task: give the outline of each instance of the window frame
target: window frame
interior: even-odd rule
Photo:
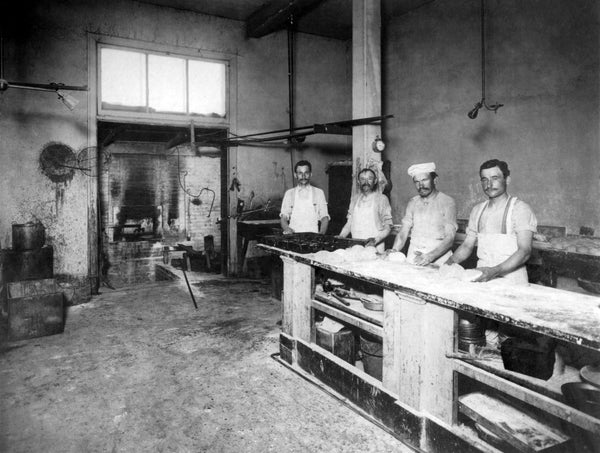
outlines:
[[[96,47],[95,51],[97,90],[95,102],[96,108],[96,116],[98,120],[118,120],[147,122],[154,122],[162,124],[190,124],[215,126],[217,125],[230,126],[232,122],[232,91],[231,80],[235,80],[235,57],[231,55],[215,52],[147,43],[116,38],[96,39]],[[102,71],[101,48],[111,48],[119,50],[138,52],[149,55],[167,56],[186,59],[186,80],[188,76],[188,65],[187,61],[192,60],[221,63],[225,65],[225,117],[213,117],[200,114],[138,111],[123,109],[102,108],[101,69]],[[186,82],[186,95],[190,93]],[[188,100],[186,96],[186,108],[189,108]],[[148,81],[148,73],[145,77]],[[148,60],[146,56],[146,66]],[[146,109],[150,108],[146,104]]]

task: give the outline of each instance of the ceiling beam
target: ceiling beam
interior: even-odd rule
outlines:
[[[250,15],[246,21],[246,35],[250,38],[259,38],[287,27],[290,21],[290,17],[297,19],[319,5],[324,0],[272,0]]]

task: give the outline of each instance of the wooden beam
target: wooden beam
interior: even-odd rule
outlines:
[[[279,30],[286,28],[290,22],[290,17],[298,18],[310,11],[320,4],[324,0],[273,0],[250,15],[246,21],[246,35],[250,38],[259,38]]]
[[[189,142],[190,140],[190,136],[189,132],[185,131],[187,132],[178,132],[167,144],[167,149],[170,149],[183,143]]]
[[[354,118],[369,117],[381,115],[381,11],[381,0],[353,0],[352,23],[353,30],[352,39],[352,112]],[[368,124],[353,129],[352,143],[353,151],[353,161],[356,166],[359,161],[362,168],[370,161],[381,162],[381,153],[377,153],[372,150],[372,144],[376,136],[382,136],[381,125]],[[355,173],[360,169],[354,168]]]
[[[109,133],[102,139],[100,144],[100,148],[105,148],[114,142],[119,134],[125,130],[125,128],[121,126],[122,127],[117,127],[113,129],[110,129]]]

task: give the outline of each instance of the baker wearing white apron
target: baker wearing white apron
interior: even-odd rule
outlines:
[[[325,234],[327,230],[329,221],[329,216],[324,191],[309,184],[312,174],[312,168],[311,163],[305,160],[298,161],[294,168],[294,174],[297,181],[297,186],[286,191],[282,200],[280,216],[281,220],[280,222],[284,234],[301,233],[318,233]]]
[[[392,220],[391,207],[388,198],[378,191],[378,179],[374,170],[368,168],[364,168],[357,174],[357,181],[360,193],[352,198],[348,212],[348,218],[346,223],[339,234],[340,237],[346,237],[351,234],[354,239],[372,239],[376,245],[378,252],[383,252],[385,249],[384,239],[389,235],[392,225]]]
[[[377,224],[375,215],[376,211],[375,201],[376,195],[373,193],[365,197],[361,195],[353,208],[352,215],[352,221],[350,231],[352,238],[363,239],[375,238],[380,232]],[[385,248],[384,243],[379,243],[377,247],[378,252],[383,252]]]
[[[317,206],[315,202],[314,189],[311,185],[303,189],[296,187],[294,191],[292,208],[289,225],[295,232],[318,232],[318,221]]]
[[[452,253],[450,249],[452,245],[457,228],[456,217],[456,205],[454,199],[445,194],[438,191],[436,186],[437,180],[436,166],[434,162],[411,165],[407,172],[412,179],[419,194],[411,199],[407,206],[400,230],[391,250],[396,251],[402,250],[410,234],[410,243],[406,257],[411,264],[426,265],[432,262],[439,265],[445,263]]]
[[[501,232],[497,233],[487,232],[491,230],[490,223],[494,221],[491,216],[487,219],[488,225],[483,224],[482,219],[484,213],[488,207],[489,201],[483,203],[476,215],[477,238],[478,242],[477,252],[478,260],[477,267],[493,267],[503,262],[515,253],[518,249],[517,237],[513,227],[513,217],[514,207],[517,201],[516,197],[509,196],[503,212]],[[523,265],[513,271],[501,277],[515,284],[528,285],[528,277],[525,265]]]
[[[531,253],[533,235],[537,228],[537,220],[531,208],[525,203],[507,194],[507,188],[511,181],[509,168],[506,162],[496,159],[490,159],[480,166],[479,174],[483,191],[488,197],[488,201],[479,204],[472,209],[465,239],[446,264],[461,263],[470,257],[476,245],[478,250],[478,267],[483,274],[474,281],[484,282],[498,278],[517,284],[528,284],[527,274],[525,265]]]

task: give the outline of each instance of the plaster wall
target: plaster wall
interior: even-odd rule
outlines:
[[[508,191],[532,205],[541,225],[566,225],[568,233],[578,233],[580,225],[590,226],[600,231],[598,136],[599,105],[598,2],[587,0],[557,1],[486,0],[486,99],[489,104],[497,102],[505,104],[496,114],[482,109],[476,119],[469,119],[466,114],[481,97],[480,2],[476,0],[437,0],[402,16],[389,19],[385,24],[384,69],[384,111],[395,115],[385,132],[388,143],[385,157],[392,162],[393,181],[392,204],[395,220],[400,221],[407,202],[416,192],[405,170],[413,163],[435,161],[439,170],[439,189],[456,198],[460,218],[467,218],[472,206],[486,197],[480,188],[478,170],[480,163],[491,158],[506,160],[512,171],[512,182]]]
[[[88,70],[88,34],[111,36],[172,46],[226,53],[237,58],[237,78],[231,81],[237,88],[234,110],[233,132],[243,134],[288,127],[287,37],[285,32],[275,33],[260,39],[245,39],[244,23],[179,10],[123,0],[93,1],[52,0],[28,2],[13,14],[1,16],[4,38],[4,75],[7,80],[39,83],[60,82],[70,85],[87,85],[90,78]],[[72,112],[63,107],[54,93],[10,89],[0,95],[0,167],[4,176],[0,180],[0,200],[3,210],[0,220],[0,239],[2,247],[11,246],[11,224],[41,219],[47,229],[48,242],[55,248],[55,272],[84,280],[90,273],[88,243],[88,229],[92,227],[96,201],[95,180],[77,170],[69,183],[54,184],[40,172],[38,161],[41,148],[50,141],[63,142],[77,151],[95,143],[95,119],[95,107],[82,91],[72,93],[80,102]],[[298,124],[348,119],[351,111],[348,47],[344,42],[299,34],[296,43],[296,91]],[[231,163],[231,171],[238,171],[242,186],[241,196],[248,196],[251,190],[266,199],[280,195],[285,188],[292,185],[289,154],[284,150],[261,147],[238,151],[238,160]],[[307,141],[299,155],[313,160],[317,167],[323,168],[326,161],[339,160],[349,149],[347,138],[327,138],[322,141]],[[315,171],[315,181],[325,189],[327,182],[324,171]],[[285,178],[279,174],[277,168],[285,168]],[[320,151],[325,148],[331,153],[326,156]]]

